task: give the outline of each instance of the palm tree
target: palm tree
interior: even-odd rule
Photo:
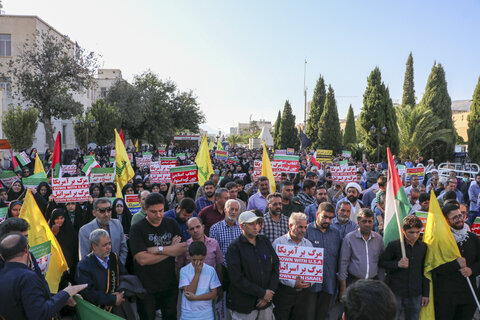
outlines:
[[[431,110],[425,108],[418,104],[415,108],[407,107],[397,107],[396,109],[397,121],[399,130],[400,150],[400,157],[403,159],[409,158],[414,159],[418,158],[427,147],[438,142],[449,142],[453,133],[451,129],[438,129],[442,120],[435,116]]]
[[[240,142],[241,138],[239,135],[233,134],[226,138],[226,139],[230,144],[232,148],[234,148],[236,144]]]

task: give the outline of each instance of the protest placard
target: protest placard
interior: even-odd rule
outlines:
[[[61,168],[62,175],[68,173],[66,174],[72,175],[76,175],[77,166],[75,165],[62,165]]]
[[[51,241],[47,241],[42,243],[35,246],[30,247],[29,250],[34,256],[42,274],[44,275],[46,273],[48,269],[51,256]]]
[[[423,226],[421,230],[421,233],[424,233],[424,230],[426,225],[428,214],[428,212],[418,211],[416,211],[415,214],[422,222]]]
[[[219,160],[227,160],[228,158],[228,151],[220,150],[216,150],[215,153],[215,158]]]
[[[136,166],[139,168],[149,167],[151,162],[151,155],[150,157],[146,156],[142,156],[144,157],[136,157]]]
[[[163,154],[163,156],[166,155],[166,145],[162,145],[158,148],[158,152],[161,157]]]
[[[297,276],[300,276],[304,281],[314,283],[323,283],[323,248],[307,247],[288,245],[276,245],[276,252],[280,262],[280,274],[278,278],[288,280],[296,280]]]
[[[348,158],[352,157],[351,156],[351,151],[343,150],[342,152],[342,156]]]
[[[286,154],[289,155],[293,155],[295,153],[295,149],[293,148],[287,148],[286,150]]]
[[[417,167],[415,168],[407,168],[406,171],[406,181],[410,181],[411,177],[414,176],[418,176],[419,180],[419,181],[422,185],[424,178],[425,172],[425,168],[423,167]]]
[[[2,223],[6,218],[8,210],[8,207],[2,207],[4,208],[0,208],[0,223]]]
[[[476,235],[480,237],[480,217],[478,217],[474,220],[474,224],[473,222],[471,229],[471,232],[475,233]]]
[[[333,166],[330,168],[332,176],[332,180],[334,184],[340,184],[344,183],[355,182],[356,180],[356,167],[354,166]]]
[[[116,152],[113,148],[110,153],[110,157],[115,157],[116,153]]]
[[[229,164],[234,164],[239,162],[239,159],[234,157],[228,157],[226,161],[228,165]]]
[[[274,160],[272,163],[272,169],[281,173],[283,172],[288,173],[298,173],[299,167],[299,156],[291,155],[274,155]]]
[[[89,195],[89,186],[88,177],[83,176],[81,177],[53,178],[52,181],[52,192],[54,199],[56,203],[81,202],[88,201]]]
[[[83,161],[85,165],[87,163],[91,160],[89,159],[94,159],[96,158],[92,155],[86,155],[84,156],[83,157]]]
[[[189,165],[185,166],[182,166],[170,168],[170,173],[172,182],[176,185],[190,184],[197,183],[198,181],[197,170],[197,166],[195,165]]]
[[[93,168],[91,169],[91,173],[89,177],[90,179],[90,183],[105,183],[114,182],[115,176],[115,168],[111,167],[112,168]]]
[[[186,154],[184,153],[178,153],[176,154],[179,159],[181,160],[185,160],[186,158]]]
[[[15,181],[19,180],[18,176],[15,173],[15,172],[8,170],[3,170],[0,174],[0,180],[7,188]]]
[[[150,165],[150,182],[153,183],[170,183],[171,181],[170,171],[169,169],[176,166],[171,164],[167,165],[162,165],[160,161],[153,162],[153,160]]]
[[[275,150],[274,155],[287,155],[287,150],[285,149],[281,149],[279,150]]]
[[[261,174],[262,161],[255,160],[254,163],[253,181],[257,181],[258,178]],[[274,179],[275,181],[279,181],[281,176],[281,172],[279,170],[280,166],[273,161],[271,163],[273,175],[274,175]]]
[[[349,166],[348,165],[348,161],[346,160],[341,160],[343,161],[339,161],[340,168],[341,167]]]
[[[234,179],[239,178],[242,180],[243,180],[246,175],[246,173],[234,173],[233,175]]]
[[[41,172],[24,178],[22,178],[22,184],[27,188],[35,188],[42,182],[50,183],[48,177],[47,179],[44,172]]]
[[[171,165],[176,166],[177,164],[177,158],[175,157],[161,157],[160,160],[161,165]]]
[[[125,195],[125,202],[130,211],[132,215],[138,212],[141,208],[141,204],[139,203],[139,199],[138,194],[131,194],[129,195]]]
[[[333,150],[319,149],[317,149],[316,156],[316,161],[318,162],[331,163],[332,156],[333,152]]]
[[[400,177],[402,180],[405,179],[406,172],[406,168],[405,165],[397,165],[397,167],[398,173]]]
[[[21,165],[21,166],[25,166],[29,164],[31,161],[31,160],[28,155],[24,152],[22,152],[16,156]]]

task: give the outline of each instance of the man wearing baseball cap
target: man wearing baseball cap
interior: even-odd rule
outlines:
[[[269,240],[264,236],[258,234],[259,230],[259,225],[263,219],[250,211],[246,211],[239,215],[239,223],[242,230],[242,234],[232,242],[227,251],[226,258],[231,282],[230,289],[227,296],[227,306],[231,311],[231,317],[233,320],[240,319],[273,319],[273,307],[271,302],[274,294],[279,282],[279,260]]]

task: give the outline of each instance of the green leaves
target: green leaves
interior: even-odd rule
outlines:
[[[480,162],[480,143],[479,145],[480,137],[480,76],[473,95],[473,101],[470,107],[470,113],[468,117],[468,154],[471,161],[476,163]]]
[[[295,127],[295,116],[293,115],[291,106],[288,100],[285,103],[281,120],[280,125],[278,139],[278,148],[282,149],[291,148],[298,150],[300,142],[298,138],[298,133]]]
[[[315,147],[318,148],[333,150],[334,154],[338,154],[341,152],[342,142],[342,136],[340,131],[340,127],[335,97],[333,88],[329,85],[324,107],[323,109],[323,113],[317,125],[318,127],[318,137],[316,142]]]
[[[320,75],[315,88],[310,107],[310,112],[306,127],[306,135],[312,142],[314,146],[318,137],[318,124],[322,115],[324,111],[325,102],[327,93],[326,94],[325,83],[324,78]]]
[[[38,119],[39,111],[31,107],[24,109],[20,106],[12,107],[3,115],[2,122],[2,128],[13,150],[18,151],[32,146],[35,132],[37,130],[38,124],[37,117]]]
[[[347,115],[345,129],[343,137],[343,145],[346,147],[352,144],[356,144],[357,140],[357,139],[354,114],[352,106],[350,105]]]

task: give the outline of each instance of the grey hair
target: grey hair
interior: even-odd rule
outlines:
[[[216,199],[220,198],[223,192],[227,192],[227,193],[229,192],[228,189],[224,188],[219,188],[215,190],[215,199]]]
[[[225,204],[225,208],[230,208],[231,204],[236,203],[237,203],[240,209],[240,204],[238,200],[234,199],[230,199],[228,200],[227,200]]]
[[[100,241],[100,238],[103,237],[109,236],[108,232],[106,230],[102,229],[99,228],[92,231],[89,236],[89,242],[91,247],[92,245],[93,244],[98,245]]]
[[[98,209],[98,205],[100,204],[107,203],[111,206],[111,202],[108,198],[102,197],[104,198],[99,198],[96,200],[95,201],[93,205],[93,210],[97,210]]]
[[[289,220],[289,224],[296,225],[298,220],[307,220],[307,218],[305,214],[301,212],[294,212],[290,215]]]

